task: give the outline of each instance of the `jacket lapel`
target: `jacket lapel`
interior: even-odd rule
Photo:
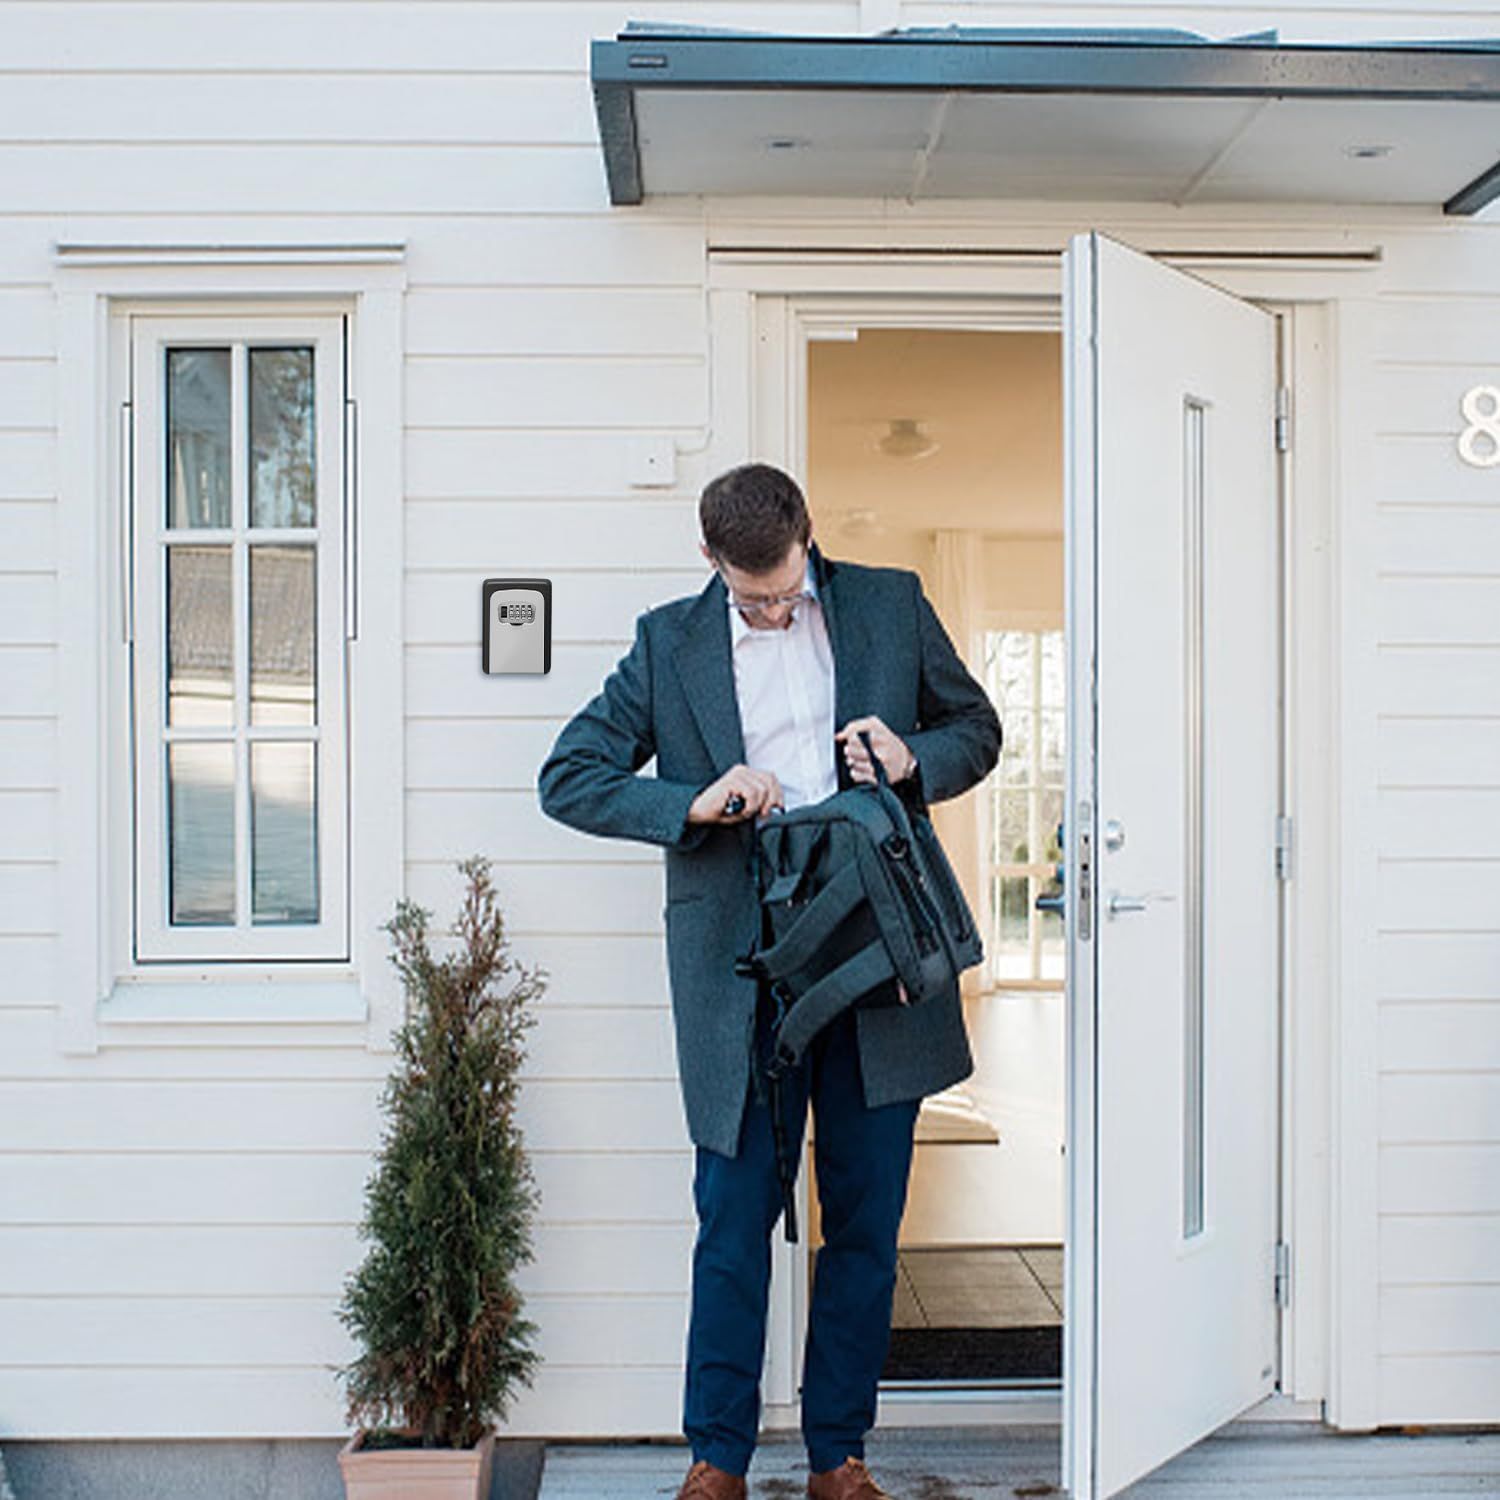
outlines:
[[[834,664],[835,711],[833,727],[835,731],[862,710],[855,706],[865,700],[861,657],[855,648],[854,635],[855,622],[850,618],[851,603],[842,593],[840,565],[825,557],[814,541],[809,552]]]
[[[715,571],[684,620],[684,637],[674,650],[674,660],[692,713],[717,775],[745,759],[744,742],[732,666],[727,597],[722,580]]]

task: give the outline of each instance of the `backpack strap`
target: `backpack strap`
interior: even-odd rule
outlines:
[[[774,1065],[783,1069],[795,1066],[814,1035],[843,1010],[884,980],[894,976],[895,970],[885,945],[877,938],[816,981],[787,1012],[774,1033],[775,1054]]]
[[[786,977],[810,963],[848,916],[866,897],[858,863],[852,860],[842,866],[806,906],[794,924],[781,939],[757,955],[765,973],[774,980]],[[773,899],[780,881],[772,885],[765,898],[768,905]],[[781,878],[788,882],[792,875]]]

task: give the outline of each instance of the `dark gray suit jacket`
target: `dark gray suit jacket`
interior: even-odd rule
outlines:
[[[732,664],[726,590],[716,572],[701,592],[652,608],[637,619],[634,643],[595,696],[563,727],[537,775],[541,807],[549,816],[582,831],[664,845],[668,963],[680,1081],[689,1134],[695,1143],[731,1156],[737,1153],[756,1001],[754,981],[734,975],[732,963],[758,933],[758,910],[749,870],[750,824],[689,825],[687,811],[700,791],[745,756]],[[916,785],[904,784],[907,799],[921,805],[954,797],[984,778],[998,760],[1002,726],[987,696],[960,659],[913,571],[826,559],[814,543],[810,552],[835,664],[835,729],[857,716],[877,715],[909,745],[920,761]],[[973,1066],[956,986],[917,1005],[860,1008],[857,1034],[865,1103],[870,1106],[921,1097],[967,1077]],[[636,774],[655,754],[655,776]]]

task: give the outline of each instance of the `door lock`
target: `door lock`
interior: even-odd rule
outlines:
[[[1110,819],[1105,822],[1104,835],[1105,847],[1111,851],[1117,851],[1125,845],[1125,830],[1123,825],[1118,819]]]

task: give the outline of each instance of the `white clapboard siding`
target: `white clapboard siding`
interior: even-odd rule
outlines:
[[[413,572],[453,565],[450,537],[460,528],[487,557],[502,558],[524,544],[529,567],[546,568],[551,576],[562,570],[595,571],[602,568],[617,572],[622,582],[638,569],[699,570],[699,582],[706,578],[706,566],[700,552],[696,497],[647,492],[637,497],[600,500],[550,496],[542,503],[532,499],[410,500],[407,505],[405,546],[408,566]],[[689,592],[692,582],[684,575],[680,591]]]
[[[511,428],[408,428],[406,447],[407,492],[417,498],[446,499],[478,498],[569,499],[617,494],[628,496],[626,453],[608,410],[584,412],[580,407],[561,430],[522,430]],[[678,456],[678,485],[694,493],[709,479],[701,454],[685,453]],[[696,435],[698,431],[685,413],[680,419],[670,413],[654,430]]]
[[[1500,308],[1431,278],[1379,300],[1368,313],[1374,359],[1365,430],[1352,436],[1374,446],[1371,493],[1378,707],[1376,820],[1379,1025],[1378,1405],[1383,1420],[1493,1420],[1500,1404],[1500,1200],[1483,1174],[1500,1149],[1500,676],[1500,474],[1461,463],[1456,452],[1461,393],[1475,385],[1500,383]]]
[[[0,366],[0,409],[4,414],[4,424],[9,429],[51,428],[56,422],[56,396],[52,362],[44,357],[28,358],[20,356]]]
[[[0,1014],[32,1010],[40,1006],[51,1008],[57,970],[57,957],[54,937],[48,930],[39,928],[6,930],[4,921],[0,919]],[[18,885],[0,880],[0,914],[7,910],[5,897],[16,894]]]

